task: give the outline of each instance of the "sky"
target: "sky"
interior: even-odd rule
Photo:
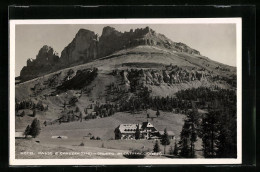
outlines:
[[[79,29],[84,28],[93,31],[101,37],[102,29],[106,26],[110,26],[121,32],[130,31],[130,29],[143,28],[148,26],[157,32],[163,34],[174,42],[181,42],[201,52],[201,55],[206,56],[213,60],[232,66],[236,66],[236,28],[235,24],[147,24],[143,25],[129,24],[110,24],[112,25],[104,24],[55,24],[45,25],[35,24],[28,24],[26,25],[15,25],[15,75],[19,77],[22,67],[26,65],[27,58],[35,59],[40,49],[45,45],[51,46],[60,55],[62,50],[72,41]]]

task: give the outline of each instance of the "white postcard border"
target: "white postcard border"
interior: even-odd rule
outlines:
[[[12,165],[148,165],[163,164],[167,165],[184,164],[242,164],[242,19],[240,18],[179,18],[177,19],[165,18],[163,19],[71,19],[35,20],[10,20],[9,23],[9,164]],[[236,24],[236,31],[237,77],[237,155],[238,155],[236,159],[227,158],[219,159],[15,159],[15,25],[25,25],[27,24],[96,24]]]

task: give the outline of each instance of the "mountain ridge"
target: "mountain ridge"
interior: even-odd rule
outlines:
[[[57,54],[52,47],[45,45],[40,49],[38,54],[35,59],[27,59],[27,66],[24,66],[20,73],[20,77],[21,81],[25,81],[68,67],[86,63],[112,54],[118,51],[141,45],[155,46],[160,48],[167,49],[171,51],[184,52],[195,55],[200,55],[199,51],[192,48],[183,43],[177,42],[172,41],[162,34],[156,32],[149,27],[143,28],[132,29],[128,32],[123,33],[118,31],[114,28],[109,26],[103,27],[102,35],[100,36],[94,32],[86,29],[80,29],[77,33],[74,38],[63,50],[60,57]],[[40,56],[42,58],[37,58]],[[49,52],[47,51],[52,50]]]

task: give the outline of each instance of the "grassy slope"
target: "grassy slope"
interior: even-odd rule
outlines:
[[[109,140],[110,138],[114,138],[114,130],[119,124],[126,123],[140,123],[146,121],[146,113],[142,112],[137,114],[124,113],[120,112],[110,117],[91,120],[89,121],[64,123],[60,124],[50,125],[46,127],[42,126],[41,134],[36,139],[32,139],[33,142],[24,140],[16,140],[16,149],[18,158],[30,158],[28,155],[21,155],[20,152],[27,151],[32,151],[36,153],[42,151],[48,152],[49,151],[53,152],[57,151],[62,152],[62,151],[75,152],[87,151],[88,152],[126,152],[130,149],[136,149],[153,150],[154,140]],[[168,130],[174,131],[178,140],[179,134],[182,128],[184,115],[171,113],[167,112],[161,112],[161,116],[152,120],[154,121],[148,120],[159,130],[163,130],[166,126]],[[70,158],[74,156],[54,156],[38,155],[33,155],[31,158]],[[78,158],[101,158],[99,157],[107,158],[124,158],[121,156],[109,156],[111,157],[103,156],[99,156],[91,157],[86,155],[82,156],[75,156]],[[90,132],[92,135],[101,137],[102,140],[89,140],[89,137],[82,137],[88,135]],[[52,139],[51,136],[59,136],[59,135],[68,137],[68,139]],[[150,116],[155,118],[155,111],[149,110]],[[77,146],[83,141],[84,146]],[[40,144],[33,141],[35,140],[40,140]],[[171,141],[171,145],[174,146],[174,141]],[[167,151],[169,150],[170,146],[168,146]],[[102,149],[102,143],[104,146]],[[58,148],[57,145],[61,145]],[[162,145],[160,149],[163,149]]]

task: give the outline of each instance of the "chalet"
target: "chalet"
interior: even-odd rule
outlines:
[[[115,139],[135,139],[135,134],[137,129],[139,129],[140,133],[140,139],[159,139],[161,136],[159,131],[149,122],[144,122],[141,124],[121,124],[116,128],[114,132],[115,134]],[[171,139],[174,138],[174,135],[172,131],[168,131],[168,133]]]

